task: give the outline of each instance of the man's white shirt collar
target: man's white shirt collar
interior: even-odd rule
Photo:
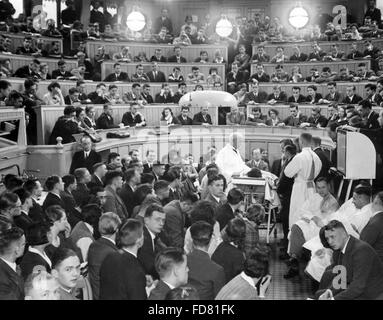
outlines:
[[[15,262],[13,263],[8,261],[3,258],[1,258],[10,268],[16,272],[17,272],[16,270],[16,266],[17,266]]]
[[[50,259],[45,253],[44,251],[43,253],[36,249],[32,247],[29,247],[28,250],[29,252],[34,253],[39,255],[47,262],[50,267],[52,267],[52,264]]]
[[[108,240],[114,244],[116,244],[114,240],[105,236],[100,236],[103,238]]]
[[[240,276],[247,282],[248,282],[250,286],[256,290],[257,290],[257,289],[252,278],[246,275],[245,272],[241,272]]]
[[[348,238],[348,239],[345,244],[341,251],[343,255],[344,254],[345,254],[346,249],[350,239],[350,235]]]

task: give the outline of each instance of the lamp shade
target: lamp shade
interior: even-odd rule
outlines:
[[[144,15],[141,12],[137,11],[133,11],[128,15],[127,20],[127,24],[128,28],[132,30],[137,32],[142,30],[145,26],[146,23]]]
[[[289,22],[294,28],[299,29],[300,29],[306,26],[309,21],[309,16],[307,10],[302,7],[298,6],[297,6],[290,11],[289,18]]]
[[[227,37],[232,33],[233,29],[232,23],[227,19],[225,18],[223,18],[219,20],[216,25],[216,33],[221,37]]]

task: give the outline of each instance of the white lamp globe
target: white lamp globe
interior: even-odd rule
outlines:
[[[289,22],[294,28],[299,29],[300,29],[306,26],[309,20],[309,16],[307,10],[306,10],[302,7],[294,7],[296,8],[292,9],[289,15]]]
[[[216,33],[221,37],[227,37],[232,33],[233,29],[232,23],[227,19],[225,18],[223,18],[219,20],[216,25]]]
[[[133,11],[128,15],[127,20],[127,24],[128,28],[132,30],[137,32],[142,30],[145,26],[145,24],[146,24],[144,15],[141,12],[137,11]]]

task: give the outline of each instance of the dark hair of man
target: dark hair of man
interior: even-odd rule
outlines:
[[[169,184],[167,181],[163,180],[159,180],[154,183],[154,190],[156,194],[157,192],[157,191],[168,188]]]
[[[15,193],[11,192],[6,192],[0,196],[0,211],[4,211],[9,209],[14,208],[19,198],[18,197]]]
[[[49,90],[51,93],[54,88],[58,88],[60,89],[61,87],[59,83],[57,82],[53,82],[49,84],[47,90],[48,88],[48,92]]]
[[[212,185],[215,181],[222,181],[220,180],[224,181],[224,177],[220,174],[216,175],[214,175],[208,179],[208,185]]]
[[[297,149],[295,145],[285,145],[284,150],[284,152],[288,152],[289,154],[293,156],[296,155],[297,151]]]
[[[140,220],[134,219],[128,219],[121,225],[119,229],[116,237],[116,241],[117,245],[119,248],[130,247],[134,246],[138,239],[142,237],[143,231],[143,225]]]
[[[48,177],[45,183],[46,188],[48,191],[52,191],[53,190],[55,185],[60,182],[60,177],[56,175],[54,175],[49,177]]]
[[[78,80],[76,83],[76,87],[78,87],[83,84],[85,84],[85,81],[83,80]]]
[[[319,236],[322,244],[325,248],[331,248],[327,241],[325,237],[325,231],[332,231],[336,229],[343,229],[343,231],[347,233],[346,229],[343,224],[343,223],[337,220],[331,220],[328,224],[322,227],[319,232]]]
[[[175,51],[177,49],[181,49],[181,47],[179,46],[175,46],[173,50]]]
[[[8,102],[13,102],[18,99],[23,98],[22,94],[19,92],[15,90],[12,90],[9,95],[8,98]]]
[[[109,86],[109,90],[115,89],[118,88],[117,85],[113,84]]]
[[[37,181],[39,180],[35,179],[28,179],[28,180],[24,182],[23,187],[26,190],[32,194],[35,188],[36,189],[37,187]]]
[[[13,191],[13,193],[17,195],[19,198],[21,202],[21,204],[24,204],[27,199],[31,197],[31,193],[22,188],[19,188]]]
[[[76,179],[77,178],[73,175],[70,174],[66,175],[62,177],[62,181],[64,182],[64,188],[67,189],[70,185],[75,183]]]
[[[244,273],[248,276],[252,278],[259,278],[266,275],[268,273],[269,265],[269,258],[267,254],[267,253],[257,249],[254,249],[246,255],[246,259],[244,265]]]
[[[213,226],[209,223],[205,221],[198,221],[194,223],[193,223],[191,227],[190,228],[190,232],[194,245],[198,246],[199,247],[207,247],[209,244],[211,240],[213,233]]]
[[[99,206],[96,204],[87,204],[80,209],[82,209],[81,214],[85,222],[94,227],[98,225],[98,222],[102,213],[101,210],[100,206]]]
[[[78,256],[74,250],[66,248],[62,248],[58,247],[54,252],[51,259],[52,265],[52,269],[57,269],[60,265],[62,262],[71,257],[78,257]]]
[[[6,80],[0,80],[0,90],[4,90],[10,87],[11,87],[11,83]]]
[[[99,218],[98,225],[98,229],[100,233],[100,235],[111,235],[115,234],[118,230],[119,226],[121,225],[121,221],[118,215],[112,212],[107,212],[102,214]]]
[[[120,63],[116,63],[113,65],[113,69],[114,68],[117,66],[121,66],[121,64]]]
[[[292,90],[293,88],[293,90],[297,90],[301,91],[301,88],[298,86],[293,86]]]
[[[170,183],[171,183],[177,179],[180,178],[180,177],[175,170],[171,170],[169,169],[168,171],[164,173],[163,178],[166,181]]]
[[[144,217],[147,218],[151,217],[155,211],[162,213],[164,213],[164,211],[163,207],[155,203],[151,204],[150,204],[145,211],[145,213]]]
[[[234,188],[229,191],[227,198],[228,203],[232,205],[236,205],[242,201],[244,200],[244,196],[243,192],[239,189],[238,188]]]
[[[21,187],[23,184],[23,182],[21,178],[13,174],[7,174],[4,178],[3,182],[6,189],[11,191],[15,189],[16,188]]]
[[[216,215],[216,208],[210,201],[204,200],[202,200],[197,202],[194,208],[191,213],[190,217],[191,219],[191,223],[194,223],[198,221],[204,221],[208,223],[213,226],[215,226],[214,225],[216,221],[215,217]]]
[[[53,205],[46,208],[45,213],[46,221],[52,225],[55,223],[53,222],[59,221],[63,216],[65,212],[65,211],[61,206],[57,205]]]
[[[318,145],[320,146],[322,141],[320,137],[318,136],[314,136],[313,138],[312,136],[312,141],[314,145]]]
[[[196,203],[199,199],[198,195],[195,193],[188,191],[187,191],[183,193],[181,197],[181,202],[184,202],[189,201],[191,203]]]
[[[108,171],[105,176],[105,185],[110,185],[112,184],[114,179],[118,177],[122,177],[122,173],[120,171],[112,170],[113,171]]]
[[[369,88],[370,90],[375,91],[376,91],[377,86],[375,84],[369,83],[365,85],[365,89]]]
[[[246,214],[246,218],[254,222],[262,222],[265,215],[265,210],[261,204],[254,204],[247,208]]]
[[[98,162],[100,163],[97,163],[92,166],[93,172],[94,172],[100,167],[106,164],[102,162]]]
[[[38,65],[42,64],[41,63],[38,59],[33,59],[32,63]]]
[[[361,100],[363,101],[359,102],[359,105],[364,109],[371,109],[372,107],[372,105],[370,101],[368,100]]]
[[[136,189],[134,193],[134,197],[137,201],[138,204],[142,204],[142,203],[145,199],[147,195],[151,194],[153,190],[153,188],[151,185],[147,184],[140,184]],[[142,180],[141,181],[142,183]]]
[[[291,109],[292,108],[296,108],[294,109],[298,110],[298,104],[290,104],[289,108]]]
[[[315,183],[324,182],[327,184],[329,183],[328,179],[327,178],[322,176],[323,177],[317,177],[319,178],[315,179]]]
[[[311,88],[312,89],[316,92],[317,90],[317,86],[313,85],[309,85],[307,88],[307,89]]]
[[[105,83],[98,83],[96,86],[97,89],[101,87],[102,86],[106,87]],[[105,107],[105,106],[104,105],[104,107]]]
[[[108,156],[107,162],[108,164],[110,163],[116,158],[120,156],[120,154],[115,152],[111,152]]]
[[[24,232],[21,228],[14,226],[9,227],[0,229],[0,255],[3,255],[8,253],[8,251],[13,243],[21,239],[21,238],[24,234]]]
[[[25,90],[30,90],[31,87],[37,83],[34,80],[30,79],[26,79],[24,82],[24,86]]]
[[[80,115],[84,110],[82,107],[79,106],[75,108],[76,112],[76,117],[79,117]]]
[[[336,88],[337,85],[336,82],[331,81],[333,82],[329,82],[328,81],[327,86],[334,86]]]
[[[309,133],[303,133],[300,135],[300,139],[310,144],[312,141],[312,135]]]
[[[64,109],[64,115],[68,116],[75,112],[76,112],[76,110],[74,106],[66,106]]]
[[[199,67],[197,66],[193,66],[192,68],[192,72],[193,71],[199,70]]]
[[[68,92],[70,96],[71,95],[72,95],[76,93],[79,93],[78,89],[73,87],[74,88],[70,88]]]
[[[126,183],[129,183],[131,179],[135,176],[136,172],[136,169],[134,168],[130,168],[126,170],[124,174],[124,179]]]
[[[170,273],[175,265],[177,265],[182,264],[185,260],[185,255],[184,251],[180,248],[172,247],[168,247],[157,254],[155,260],[155,268],[159,275],[161,279],[163,278]]]
[[[365,195],[371,198],[372,192],[371,186],[359,184],[354,188],[353,192],[359,195]]]
[[[240,218],[232,218],[228,223],[226,229],[227,242],[232,242],[237,245],[241,242],[245,236],[246,226],[245,222]]]
[[[133,89],[141,86],[140,85],[139,83],[138,83],[134,83],[132,86]]]

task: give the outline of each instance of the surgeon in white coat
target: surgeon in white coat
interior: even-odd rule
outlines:
[[[318,175],[322,166],[321,160],[311,148],[312,142],[312,136],[308,133],[302,133],[299,138],[299,143],[302,150],[299,154],[297,154],[285,168],[284,173],[289,178],[295,178],[290,203],[289,226],[291,230],[292,225],[296,223],[300,216],[299,210],[306,200],[315,193],[316,193],[314,180]]]

